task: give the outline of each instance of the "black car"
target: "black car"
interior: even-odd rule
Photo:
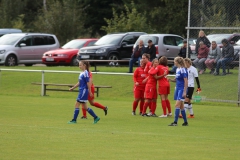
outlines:
[[[128,32],[126,33],[118,33],[108,34],[100,38],[93,46],[85,47],[81,48],[78,53],[78,58],[79,60],[83,59],[87,59],[106,60],[119,60],[125,58],[130,58],[132,53],[133,46],[136,41],[140,35],[147,34],[143,32]]]

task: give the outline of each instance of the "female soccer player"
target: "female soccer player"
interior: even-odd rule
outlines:
[[[174,79],[169,79],[169,81],[174,82],[176,82],[176,84],[174,96],[174,100],[176,100],[175,109],[175,117],[174,122],[169,125],[170,126],[177,126],[178,119],[180,111],[181,109],[181,113],[183,117],[184,121],[185,122],[181,125],[184,126],[188,126],[187,118],[186,115],[186,111],[185,113],[183,102],[186,96],[186,92],[188,84],[188,80],[187,79],[188,77],[184,62],[184,59],[181,57],[176,57],[174,60],[174,65],[178,67],[176,71],[176,75]]]
[[[72,120],[67,123],[72,124],[73,124],[77,123],[77,119],[79,112],[79,107],[81,103],[86,111],[87,110],[89,114],[93,117],[94,117],[94,124],[96,124],[100,119],[94,112],[92,109],[87,107],[88,93],[89,93],[92,98],[93,95],[91,91],[91,84],[89,80],[89,62],[87,61],[80,61],[79,63],[79,67],[83,72],[79,74],[79,79],[78,83],[76,83],[73,87],[69,89],[71,91],[78,87],[79,87],[79,92],[78,96],[76,100],[75,107],[74,115]]]
[[[89,76],[90,80],[89,80],[91,88],[91,93],[93,93],[93,96],[90,96],[90,92],[88,95],[88,100],[91,106],[94,106],[103,110],[106,116],[107,114],[108,109],[107,105],[106,107],[97,102],[94,102],[94,97],[95,99],[94,94],[94,89],[95,91],[94,87],[92,75],[92,74],[89,70]],[[81,119],[87,119],[87,113],[83,106],[82,105],[82,109],[83,117],[82,115]]]
[[[158,72],[156,76],[155,74],[155,77],[158,81],[158,94],[160,95],[161,101],[163,112],[164,113],[160,116],[158,117],[163,118],[164,118],[172,115],[171,111],[171,107],[170,102],[168,99],[168,95],[170,94],[170,86],[169,82],[167,78],[167,76],[169,72],[168,65],[168,61],[166,57],[164,56],[163,56],[159,59]],[[167,108],[168,110],[168,115],[167,112]]]
[[[145,83],[142,81],[146,78],[146,74],[144,72],[145,63],[144,65],[142,58],[140,61],[140,67],[139,67],[135,70],[133,75],[134,87],[134,98],[135,98],[133,102],[132,115],[136,115],[136,112],[135,112],[139,102],[140,100],[140,116],[142,113],[142,111],[144,103],[144,92],[146,83]]]
[[[152,66],[150,70],[148,72],[148,76],[145,80],[147,79],[147,81],[144,94],[145,101],[142,112],[142,116],[149,116],[151,115],[146,114],[146,110],[149,105],[151,105],[151,112],[152,112],[151,116],[155,117],[156,117],[155,111],[156,109],[156,105],[153,105],[154,101],[156,103],[157,96],[157,92],[156,87],[157,81],[154,76],[156,73],[157,75],[158,70],[157,65],[158,67],[158,59],[154,59],[152,62]]]
[[[198,73],[196,68],[192,66],[192,63],[190,59],[189,58],[185,58],[184,60],[185,64],[186,69],[187,67],[188,77],[188,85],[187,92],[184,104],[185,112],[188,108],[190,115],[189,114],[188,118],[194,118],[194,115],[191,102],[192,97],[194,89],[194,78],[196,79],[197,85],[198,87],[197,92],[200,92],[201,91],[200,84],[198,76]]]

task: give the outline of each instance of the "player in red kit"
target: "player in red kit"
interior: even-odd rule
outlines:
[[[145,101],[142,112],[142,116],[149,116],[151,115],[146,114],[146,110],[149,105],[151,105],[151,112],[152,112],[151,116],[155,117],[156,117],[155,111],[156,109],[156,105],[152,105],[154,104],[151,102],[156,102],[157,96],[157,91],[156,87],[157,81],[154,76],[157,74],[158,70],[158,60],[156,59],[155,58],[152,62],[152,66],[150,70],[148,72],[148,76],[145,80],[147,79],[147,81],[144,94]]]
[[[164,113],[160,116],[159,116],[160,118],[164,118],[172,115],[171,111],[171,107],[170,102],[168,99],[168,95],[170,94],[170,87],[169,80],[168,82],[167,76],[169,72],[168,65],[168,61],[166,57],[164,56],[163,56],[159,59],[158,72],[156,76],[155,74],[155,77],[158,81],[158,94],[160,95],[161,101],[163,112]],[[168,113],[167,115],[167,111],[168,109]]]
[[[94,102],[94,94],[91,95],[93,96],[88,95],[88,100],[90,104],[91,105],[97,107],[95,108],[99,108],[103,110],[106,116],[107,114],[108,109],[107,105],[106,107],[97,102]],[[93,81],[92,74],[89,70],[89,76],[90,80],[89,81],[91,84],[91,92],[94,93],[94,86]],[[87,114],[86,110],[82,107],[82,111],[83,115],[81,118],[82,119],[87,119]]]
[[[140,60],[140,67],[139,67],[135,70],[133,75],[134,87],[134,98],[135,98],[133,102],[132,115],[136,115],[136,112],[135,112],[139,102],[140,100],[140,116],[142,113],[142,111],[144,103],[144,92],[146,83],[143,82],[143,81],[146,77],[146,73],[145,75],[144,71],[145,63],[144,65],[143,60]]]

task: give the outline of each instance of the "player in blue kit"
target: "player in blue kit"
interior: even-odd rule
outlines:
[[[93,118],[94,116],[94,124],[96,124],[100,119],[94,112],[92,109],[87,107],[88,96],[88,92],[91,97],[93,96],[93,93],[91,91],[91,84],[89,81],[89,62],[87,61],[80,61],[79,64],[79,68],[84,72],[81,72],[79,76],[79,80],[77,84],[75,84],[72,88],[68,89],[71,91],[78,87],[79,87],[79,93],[75,104],[75,108],[73,118],[72,120],[67,123],[72,124],[73,124],[77,123],[77,119],[79,112],[79,107],[81,103],[83,107]]]
[[[174,95],[174,100],[176,100],[175,109],[175,115],[174,122],[169,125],[170,126],[177,126],[178,119],[180,111],[181,111],[182,116],[184,120],[184,124],[183,122],[182,126],[188,126],[188,124],[185,110],[184,109],[184,100],[186,96],[186,93],[188,85],[188,76],[187,71],[185,67],[184,60],[182,57],[176,57],[174,60],[174,65],[178,67],[176,71],[176,75],[174,79],[169,79],[169,81],[174,82],[176,82],[176,85]]]

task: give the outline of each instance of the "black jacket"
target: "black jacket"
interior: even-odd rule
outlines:
[[[155,45],[152,45],[151,48],[147,47],[145,48],[145,52],[144,53],[150,54],[150,60],[154,59],[155,57],[156,59],[156,49]]]
[[[222,47],[222,58],[229,58],[234,57],[234,49],[232,45],[228,43],[227,44],[227,45]]]
[[[192,53],[191,49],[189,46],[188,49],[188,57],[186,57],[187,49],[188,48],[183,47],[180,49],[180,51],[178,55],[183,58],[190,58],[190,56]]]

